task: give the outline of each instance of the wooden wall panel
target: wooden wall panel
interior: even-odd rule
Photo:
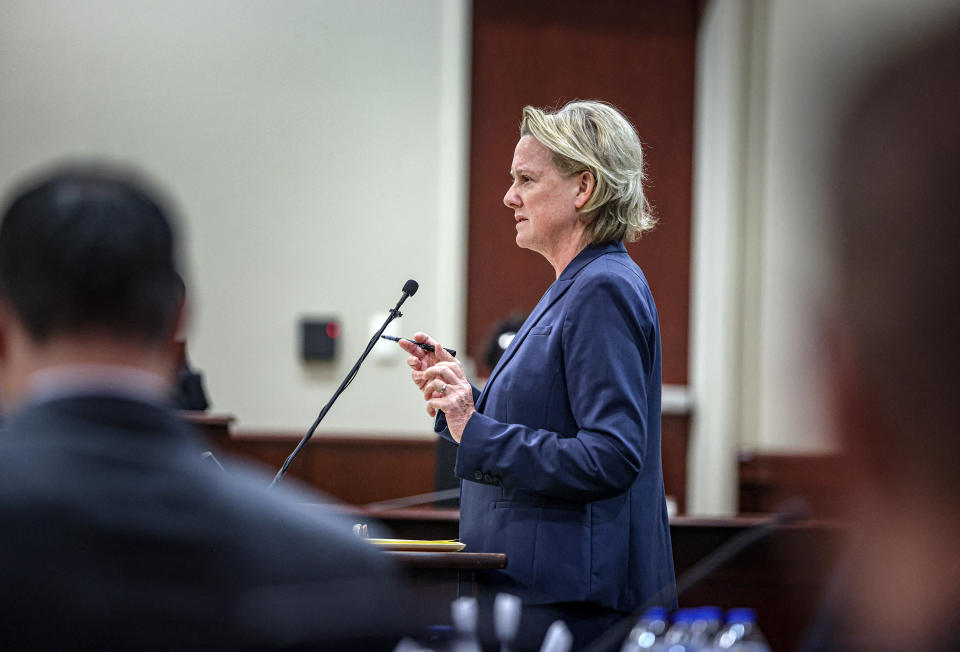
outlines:
[[[455,449],[450,456],[433,440],[324,435],[312,439],[289,469],[287,474],[351,505],[359,505],[435,491],[442,477],[445,482],[439,489],[459,486],[453,475]],[[225,424],[218,420],[191,419],[220,450],[263,465],[268,472],[275,473],[298,442],[300,436],[290,433],[247,433],[230,434]],[[663,464],[666,493],[676,498],[681,513],[685,510],[686,471],[689,425],[689,418],[681,415],[663,415]]]
[[[287,476],[297,479],[349,504],[358,505],[434,491],[435,445],[432,440],[338,436],[313,437],[290,468]],[[288,434],[248,434],[214,438],[215,445],[224,451],[264,465],[270,473],[275,473],[299,441],[299,436]]]
[[[676,500],[679,515],[686,513],[687,462],[689,443],[690,417],[686,415],[662,414],[661,443],[662,469],[666,494]]]
[[[519,3],[502,0],[484,0],[474,4],[467,323],[468,351],[478,362],[493,324],[515,310],[528,312],[553,280],[553,269],[539,254],[516,248],[513,213],[501,203],[509,184],[508,172],[518,135],[521,108],[526,105],[556,106],[573,99],[603,99],[614,103],[633,121],[645,145],[650,179],[649,194],[661,222],[658,228],[628,249],[647,275],[657,303],[662,329],[664,383],[686,384],[687,378],[690,266],[690,222],[691,208],[696,12],[696,1],[652,0],[597,0],[586,4],[573,0],[535,0]]]
[[[801,497],[807,502],[814,518],[841,518],[849,513],[847,503],[849,488],[842,454],[757,454],[745,452],[739,455],[739,513],[766,513],[776,511],[781,503],[790,498]]]

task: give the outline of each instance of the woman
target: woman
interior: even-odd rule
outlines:
[[[493,371],[482,393],[468,382],[459,363],[438,346],[433,354],[405,342],[414,381],[423,392],[437,432],[459,444],[455,472],[462,482],[460,535],[471,552],[506,552],[509,566],[486,577],[489,588],[519,594],[545,621],[562,616],[574,632],[578,648],[661,589],[674,585],[673,564],[660,458],[661,349],[656,307],[644,276],[622,244],[654,226],[643,188],[642,144],[629,121],[610,104],[579,100],[551,113],[526,106],[511,169],[513,181],[503,201],[515,213],[517,246],[540,252],[555,269],[556,279],[536,306]],[[431,337],[419,332],[414,339],[437,345]]]

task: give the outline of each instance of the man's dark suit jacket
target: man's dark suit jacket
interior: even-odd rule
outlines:
[[[642,272],[620,244],[587,247],[565,268],[527,319],[493,371],[482,393],[475,393],[476,412],[468,421],[459,444],[455,473],[462,481],[460,535],[470,551],[507,553],[508,568],[491,574],[490,581],[532,604],[585,602],[620,611],[631,611],[660,589],[674,586],[673,560],[661,465],[660,434],[661,354],[658,318],[653,298]],[[442,413],[435,424],[438,433],[450,437]]]
[[[164,408],[128,398],[101,396],[78,396],[50,401],[25,409],[8,421],[0,437],[0,638],[4,647],[63,649],[267,649],[303,645],[325,649],[366,649],[355,637],[368,635],[374,648],[390,611],[394,572],[386,557],[352,536],[349,523],[320,516],[297,501],[316,500],[286,489],[266,490],[270,478],[239,469],[227,473],[201,461],[202,440]]]

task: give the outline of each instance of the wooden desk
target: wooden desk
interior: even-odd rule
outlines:
[[[507,567],[507,558],[504,553],[439,552],[388,551],[385,553],[392,557],[399,563],[415,569],[447,569],[461,571],[465,570],[502,569]]]
[[[841,524],[824,521],[808,521],[785,527],[748,548],[690,590],[680,601],[681,606],[716,605],[725,608],[741,606],[755,608],[758,613],[758,622],[775,650],[794,650],[812,620],[846,538],[845,528]],[[763,515],[727,518],[702,518],[676,517],[671,520],[671,533],[676,574],[681,574],[719,546],[748,528],[764,521]],[[416,539],[449,539],[458,537],[458,511],[454,509],[408,509],[385,512],[372,512],[358,509],[364,519],[379,520],[400,537]]]
[[[477,571],[487,569],[501,569],[507,567],[507,556],[501,553],[435,552],[404,552],[391,551],[383,553],[395,559],[403,569],[417,601],[417,609],[422,614],[431,614],[434,622],[448,622],[450,604],[456,597],[477,595]]]

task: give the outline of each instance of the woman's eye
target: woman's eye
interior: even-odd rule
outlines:
[[[521,177],[520,177],[523,182],[527,182],[530,181],[530,177],[526,175],[521,175]]]

